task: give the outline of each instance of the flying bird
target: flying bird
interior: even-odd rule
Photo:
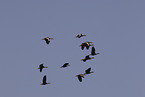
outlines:
[[[43,83],[39,85],[43,85],[50,84],[50,82],[47,83],[46,80],[46,74],[43,78]]]
[[[65,63],[64,65],[59,68],[64,68],[71,65],[68,64],[70,63]]]
[[[92,56],[97,55],[101,53],[96,53],[95,51],[95,47],[93,45],[92,50],[90,55],[94,55]]]
[[[84,50],[85,46],[87,50],[88,50],[90,46],[93,46],[93,44],[90,44],[94,42],[87,42],[89,41],[85,42],[80,45],[82,50]]]
[[[82,82],[82,78],[84,78],[84,74],[80,74],[75,76],[79,78],[77,79],[81,82]]]
[[[86,55],[84,59],[81,59],[81,61],[86,62],[88,60],[94,59],[94,57],[90,57],[88,54],[87,57]]]
[[[86,70],[85,71],[84,75],[93,73],[95,72],[91,71],[91,67]]]
[[[87,35],[79,34],[75,37],[77,38],[81,38],[82,37]]]
[[[47,44],[49,44],[51,39],[52,40],[54,39],[52,38],[47,37],[42,39],[43,40],[45,40]]]
[[[42,69],[45,68],[49,68],[47,66],[43,66],[43,64],[40,64],[38,70],[39,68],[41,73],[42,71]]]

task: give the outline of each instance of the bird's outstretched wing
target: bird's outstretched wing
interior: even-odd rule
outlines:
[[[81,82],[82,82],[82,78],[79,74],[78,76],[78,80]]]
[[[43,83],[46,83],[46,74],[43,78]]]
[[[81,49],[84,50],[84,46],[81,46]]]
[[[90,46],[87,45],[86,47],[87,49],[88,50]]]
[[[91,54],[94,55],[95,53],[95,48],[93,46],[92,49]]]
[[[40,68],[40,72],[42,72],[42,69],[44,68]]]

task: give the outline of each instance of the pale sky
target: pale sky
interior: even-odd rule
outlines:
[[[40,0],[0,0],[0,50],[0,59],[1,57],[0,66],[0,97],[89,97],[145,97],[145,32],[145,0]],[[93,41],[96,51],[101,54],[93,57],[95,58],[86,62],[82,62],[81,59],[90,54],[91,50],[81,50],[79,46],[82,43],[87,41]],[[95,73],[85,76],[82,82],[79,82],[75,75],[82,73],[90,66]],[[51,82],[51,85],[41,86],[43,75],[47,75],[47,82]],[[42,39],[46,37],[50,37],[54,38],[48,46]],[[38,67],[42,62],[47,68],[40,73]],[[59,68],[66,62],[70,63],[71,66],[63,69]],[[79,39],[75,38],[80,33],[88,35]]]

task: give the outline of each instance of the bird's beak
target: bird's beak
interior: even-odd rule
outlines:
[[[49,68],[47,66],[43,68]]]
[[[41,67],[37,68],[40,69],[40,68]]]
[[[43,40],[45,39],[40,39]]]

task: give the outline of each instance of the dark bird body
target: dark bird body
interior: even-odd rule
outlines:
[[[84,74],[80,74],[75,76],[79,78],[77,79],[81,82],[82,82],[82,78],[84,78]]]
[[[88,60],[94,59],[94,57],[91,57],[88,55],[83,59],[80,61],[86,62]]]
[[[50,84],[49,81],[47,84],[46,79],[46,74],[43,78],[43,83],[39,85],[43,85]]]
[[[90,44],[94,42],[88,42],[88,41],[84,43],[83,43],[80,45],[82,50],[84,50],[85,46],[87,50],[88,50],[90,46],[93,46],[93,44]]]
[[[94,55],[92,56],[97,55],[101,53],[97,53],[96,54],[95,49],[93,45],[92,50],[90,55]]]
[[[59,68],[64,68],[71,65],[68,64],[70,63],[65,63],[64,65]]]
[[[85,71],[84,75],[93,73],[95,72],[91,71],[91,67],[86,70]]]
[[[47,37],[41,40],[45,40],[47,44],[49,44],[51,39],[52,40],[54,39],[52,38]]]
[[[75,37],[77,38],[81,38],[82,37],[87,35],[79,34]]]
[[[40,64],[38,70],[39,68],[41,73],[42,71],[42,69],[45,68],[49,68],[47,66],[43,66],[43,64]]]

